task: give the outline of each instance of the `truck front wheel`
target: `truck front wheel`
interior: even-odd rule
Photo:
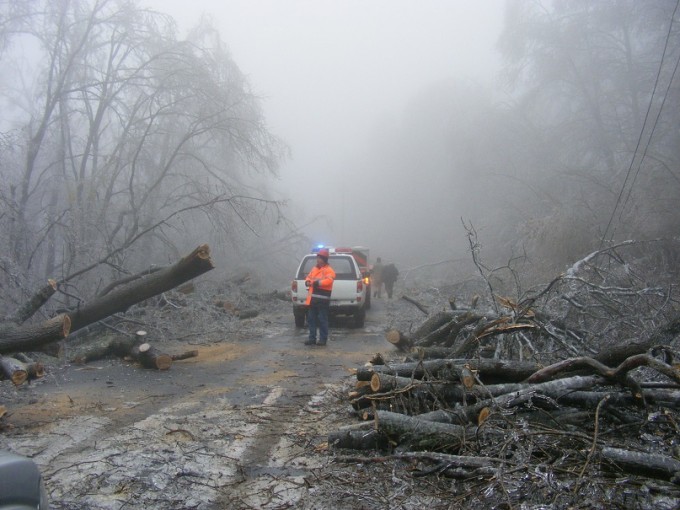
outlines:
[[[299,328],[300,328],[304,327],[305,323],[305,315],[307,315],[303,312],[294,312],[295,326]]]

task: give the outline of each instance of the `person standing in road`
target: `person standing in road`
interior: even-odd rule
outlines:
[[[376,263],[373,267],[371,273],[371,283],[373,290],[373,297],[381,298],[383,281],[382,278],[383,265],[380,257],[376,258]]]
[[[392,262],[383,268],[382,273],[382,280],[385,286],[386,291],[388,296],[388,299],[392,299],[394,284],[398,277],[399,273],[396,267]]]
[[[326,345],[329,330],[328,321],[331,294],[333,285],[336,275],[332,267],[328,264],[329,254],[329,250],[324,248],[317,253],[316,265],[307,276],[305,280],[305,284],[308,288],[308,292],[306,303],[308,306],[308,314],[307,318],[309,327],[309,336],[304,345],[318,345],[322,346]],[[317,343],[317,328],[319,333],[319,338]]]

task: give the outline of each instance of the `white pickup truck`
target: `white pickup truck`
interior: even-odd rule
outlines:
[[[330,315],[352,315],[355,328],[364,326],[367,307],[367,284],[354,257],[348,253],[336,253],[334,249],[329,249],[329,263],[335,272],[336,276],[330,298]],[[312,253],[304,256],[298,267],[295,278],[292,282],[291,293],[295,323],[296,327],[304,327],[307,310],[305,303],[307,292],[305,285],[305,278],[316,263],[316,254]]]

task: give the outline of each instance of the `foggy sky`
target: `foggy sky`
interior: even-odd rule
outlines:
[[[407,106],[438,84],[447,82],[464,83],[471,87],[492,84],[499,62],[494,46],[501,29],[504,2],[498,0],[194,0],[146,0],[144,4],[174,16],[183,32],[197,22],[202,13],[210,16],[239,67],[249,78],[253,91],[263,99],[263,109],[271,131],[286,141],[292,150],[292,160],[283,163],[276,188],[281,190],[281,196],[293,198],[291,213],[299,225],[307,224],[310,216],[326,215],[330,220],[314,222],[303,229],[314,241],[337,245],[369,245],[372,255],[410,265],[444,260],[453,246],[462,242],[444,227],[428,228],[422,212],[432,215],[451,214],[442,224],[460,221],[460,211],[441,211],[445,202],[426,176],[427,165],[413,170],[414,175],[401,177],[383,191],[382,183],[390,179],[395,161],[363,157],[382,130],[402,123]],[[413,253],[404,246],[419,245]]]

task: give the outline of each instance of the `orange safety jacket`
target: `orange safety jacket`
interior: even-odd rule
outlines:
[[[336,274],[330,265],[326,264],[320,268],[315,266],[306,277],[306,281],[309,282],[307,298],[304,304],[311,305],[313,300],[315,304],[323,304],[330,305],[330,298],[333,284]],[[313,282],[319,279],[319,285],[314,289]]]

